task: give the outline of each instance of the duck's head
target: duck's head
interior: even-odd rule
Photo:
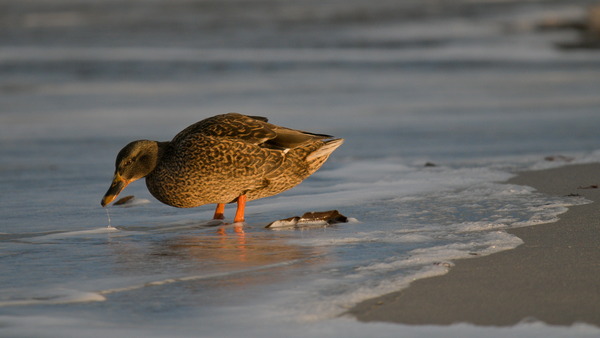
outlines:
[[[148,175],[156,166],[158,158],[159,149],[158,142],[146,140],[140,140],[129,143],[117,155],[115,166],[115,171],[112,183],[110,187],[102,199],[101,204],[103,207],[112,202],[127,185],[134,181],[142,178]]]

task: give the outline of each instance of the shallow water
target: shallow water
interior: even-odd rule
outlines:
[[[553,43],[577,37],[573,32],[542,33],[531,29],[536,20],[552,15],[578,16],[585,1],[473,2],[370,1],[368,7],[361,2],[255,2],[251,11],[227,1],[215,3],[157,2],[147,6],[91,1],[85,9],[57,1],[57,6],[10,2],[6,33],[0,36],[0,183],[3,191],[0,201],[0,335],[13,337],[178,336],[398,336],[507,336],[596,336],[599,329],[584,325],[561,329],[537,323],[497,329],[458,325],[446,328],[364,324],[340,315],[359,301],[403,288],[415,279],[445,273],[452,265],[452,259],[481,256],[516,247],[521,241],[503,230],[552,221],[570,205],[587,202],[575,197],[547,197],[527,187],[501,184],[517,171],[564,165],[567,160],[546,161],[545,156],[564,155],[570,163],[599,161],[600,62],[596,51],[565,53],[554,48]],[[110,182],[116,153],[129,140],[144,138],[167,140],[186,126],[208,116],[229,111],[268,116],[273,123],[344,137],[347,141],[318,173],[297,187],[281,195],[249,203],[245,227],[210,222],[214,206],[176,210],[151,198],[142,181],[129,186],[122,195],[136,195],[136,204],[108,209],[110,216],[98,205]],[[332,226],[277,230],[263,228],[273,220],[335,208],[353,221]]]

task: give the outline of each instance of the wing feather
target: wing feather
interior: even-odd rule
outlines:
[[[195,134],[201,134],[221,138],[238,139],[256,145],[264,143],[271,139],[277,138],[276,132],[269,128],[269,124],[259,119],[244,115],[235,113],[229,113],[215,116],[196,123],[188,127],[176,135],[172,142],[176,143]]]
[[[318,140],[333,138],[332,136],[323,134],[316,134],[298,130],[282,127],[268,123],[268,118],[257,116],[248,116],[236,113],[229,113],[211,117],[196,123],[188,127],[175,136],[172,142],[176,143],[186,138],[196,134],[201,134],[213,137],[235,139],[265,148],[283,151],[305,145]]]

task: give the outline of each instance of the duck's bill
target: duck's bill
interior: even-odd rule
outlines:
[[[120,193],[128,184],[129,182],[126,181],[117,174],[116,174],[113,179],[112,183],[110,187],[104,196],[100,204],[104,207],[109,204],[116,199],[116,198]]]

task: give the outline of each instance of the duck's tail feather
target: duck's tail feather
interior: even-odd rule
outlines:
[[[308,155],[305,160],[309,162],[317,161],[322,163],[326,160],[333,151],[343,144],[344,140],[344,139],[340,138],[324,141],[324,145]]]

